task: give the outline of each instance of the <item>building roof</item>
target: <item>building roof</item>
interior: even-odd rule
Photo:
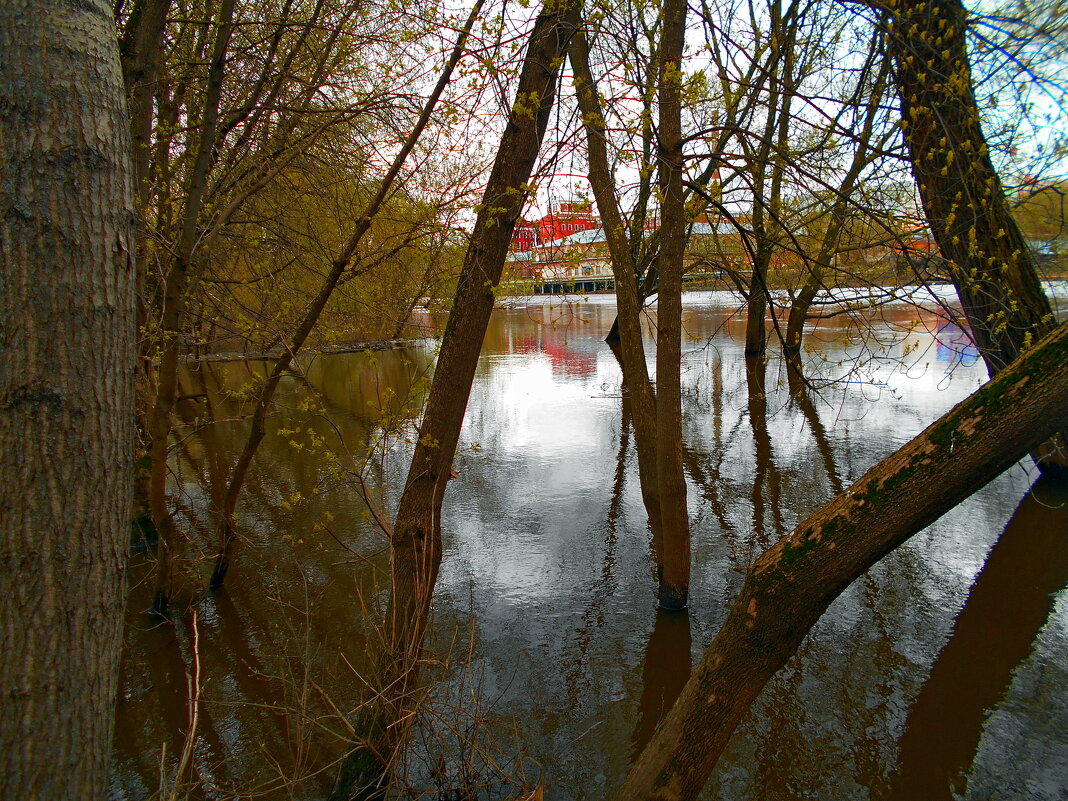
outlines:
[[[542,244],[541,247],[554,246],[562,246],[587,245],[606,241],[603,227],[599,227],[582,231]],[[728,222],[722,221],[714,224],[703,222],[692,223],[689,227],[691,234],[698,235],[731,235],[736,233],[735,227]]]

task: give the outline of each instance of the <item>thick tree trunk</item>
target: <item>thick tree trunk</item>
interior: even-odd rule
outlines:
[[[13,0],[0,7],[0,416],[0,653],[0,797],[14,799],[92,799],[104,796],[113,721],[123,611],[133,433],[134,301],[133,189],[123,87],[110,4],[93,0],[77,3]]]
[[[884,7],[892,14],[887,49],[894,59],[901,105],[902,127],[928,224],[943,256],[951,262],[952,278],[972,329],[972,337],[993,376],[1023,350],[1055,327],[1055,320],[1036,273],[1030,251],[1012,215],[987,150],[973,91],[966,42],[966,12],[959,0],[888,0]]]
[[[686,210],[683,189],[683,143],[681,122],[682,56],[684,47],[687,6],[685,0],[665,0],[659,59],[659,103],[658,180],[661,197],[661,240],[657,263],[659,275],[657,318],[657,376],[656,408],[657,462],[663,544],[663,570],[659,587],[659,605],[666,610],[681,610],[687,606],[690,572],[690,534],[682,449],[681,374],[682,310],[682,284],[686,238]]]
[[[960,0],[888,0],[883,6],[891,15],[887,50],[894,59],[900,99],[903,131],[928,224],[943,256],[950,262],[951,277],[971,329],[971,335],[992,376],[1056,325],[1051,306],[1040,284],[1031,251],[1013,217],[989,155],[972,86],[966,39],[967,13]],[[1034,456],[1044,468],[1068,466],[1065,432],[1058,432],[1050,441],[1039,446]]]
[[[623,800],[660,799],[678,801],[697,797],[740,720],[768,680],[790,658],[814,623],[841,592],[872,565],[1006,469],[1068,422],[1068,323],[1056,331],[897,452],[880,462],[844,493],[838,495],[757,560],[717,636],[675,706],[615,797]]]
[[[560,68],[578,21],[580,4],[574,0],[548,0],[534,23],[510,114],[472,233],[442,341],[415,450],[392,530],[391,588],[388,617],[390,651],[383,666],[383,686],[388,696],[362,723],[366,740],[344,760],[331,799],[373,798],[389,768],[388,759],[406,735],[421,653],[441,558],[441,509],[478,361],[514,227],[525,203],[527,189],[553,107]]]

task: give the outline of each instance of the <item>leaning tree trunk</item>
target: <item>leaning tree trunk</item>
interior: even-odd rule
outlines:
[[[623,373],[624,390],[634,426],[640,488],[653,539],[658,579],[663,574],[663,548],[660,501],[656,461],[656,401],[648,370],[641,325],[643,299],[638,291],[639,273],[636,257],[638,252],[633,236],[640,238],[644,231],[639,227],[629,239],[618,204],[617,191],[606,146],[606,126],[595,80],[589,65],[589,46],[585,32],[579,29],[574,36],[569,53],[576,84],[576,94],[586,136],[590,184],[602,221],[616,283],[617,315],[607,340],[617,354]]]
[[[1066,323],[893,455],[878,463],[847,491],[835,497],[754,562],[724,624],[677,703],[617,794],[619,800],[666,799],[681,801],[697,797],[740,720],[769,679],[783,666],[830,603],[869,567],[968,497],[1068,423],[1068,327]]]
[[[687,4],[685,0],[665,0],[659,62],[659,103],[658,182],[661,195],[661,243],[658,255],[659,289],[657,314],[656,397],[657,462],[663,543],[663,572],[660,580],[658,600],[661,608],[669,610],[686,609],[690,574],[690,535],[682,452],[681,372],[682,310],[682,285],[686,236],[686,211],[683,190],[683,142],[681,122],[682,73],[681,63],[684,46]]]
[[[406,735],[419,661],[441,558],[441,509],[478,361],[515,223],[520,215],[554,101],[560,68],[579,18],[580,3],[575,0],[548,0],[534,24],[513,103],[471,236],[441,346],[417,442],[391,534],[392,582],[388,613],[389,649],[382,677],[388,709],[379,704],[361,723],[368,742],[359,745],[344,761],[331,797],[336,800],[373,796],[389,767],[386,762]]]
[[[527,186],[540,149],[554,100],[560,65],[579,16],[575,0],[549,0],[535,23],[514,102],[470,240],[441,347],[405,489],[399,503],[393,534],[392,585],[389,622],[393,649],[406,663],[414,659],[420,649],[440,559],[440,512],[478,360],[514,227],[525,202]]]
[[[113,720],[123,609],[133,431],[134,299],[132,180],[123,88],[110,4],[96,0],[76,3],[12,0],[0,6],[0,345],[0,563],[0,797],[14,799],[94,799],[104,795]]]
[[[1048,299],[1044,293],[1035,268],[1033,255],[1012,215],[999,178],[990,159],[973,90],[966,42],[967,12],[959,0],[888,0],[884,7],[892,16],[887,42],[889,54],[894,58],[901,106],[902,128],[928,224],[943,256],[948,260],[952,279],[971,329],[972,338],[992,376],[1057,325]],[[1034,454],[1044,467],[1066,464],[1063,431]]]

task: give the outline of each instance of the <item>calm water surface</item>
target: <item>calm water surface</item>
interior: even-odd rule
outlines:
[[[548,799],[597,799],[619,782],[724,618],[747,565],[800,520],[975,389],[986,376],[960,331],[934,314],[902,303],[821,322],[810,335],[812,376],[820,391],[797,399],[776,356],[748,365],[741,352],[744,323],[728,293],[690,293],[685,298],[684,423],[694,566],[689,616],[656,613],[648,531],[639,491],[632,434],[621,415],[620,367],[602,340],[614,317],[614,297],[515,300],[495,311],[475,382],[444,517],[445,554],[436,596],[434,694],[407,767],[415,782],[455,783],[451,760],[436,761],[442,745],[484,748],[504,773],[544,782]],[[760,698],[732,741],[705,793],[708,799],[1065,799],[1068,790],[1068,491],[1041,481],[1030,462],[1014,468],[881,562],[839,598]],[[263,444],[239,514],[247,534],[226,591],[207,597],[201,590],[211,550],[207,506],[246,435],[238,392],[262,373],[262,363],[205,363],[186,370],[173,480],[184,522],[196,532],[188,555],[191,608],[197,611],[202,699],[190,773],[205,797],[322,797],[345,731],[336,714],[350,712],[377,645],[367,614],[382,602],[388,561],[349,472],[374,444],[365,480],[387,512],[396,499],[410,449],[389,424],[418,407],[434,357],[431,342],[399,351],[307,357],[302,378],[286,379],[274,436]],[[189,625],[153,626],[142,614],[152,589],[147,555],[134,565],[112,792],[114,798],[145,798],[159,786],[161,747],[169,771],[181,752],[194,647]]]

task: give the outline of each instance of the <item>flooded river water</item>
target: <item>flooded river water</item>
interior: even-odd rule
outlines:
[[[797,397],[777,356],[748,365],[740,347],[745,325],[728,293],[696,292],[685,295],[684,430],[694,567],[688,615],[658,613],[632,436],[621,415],[621,370],[603,339],[614,317],[614,297],[514,300],[495,311],[478,370],[443,518],[445,553],[435,599],[431,693],[406,766],[414,784],[443,790],[477,769],[490,798],[541,782],[547,799],[595,799],[617,785],[721,623],[750,563],[777,538],[975,389],[986,377],[962,333],[932,311],[901,303],[820,322],[810,334],[810,375],[820,391]],[[134,556],[111,796],[149,798],[180,762],[193,683],[201,700],[185,778],[194,797],[313,798],[325,796],[346,732],[342,721],[365,690],[377,645],[373,621],[384,597],[389,560],[351,472],[360,467],[369,491],[388,513],[407,469],[406,421],[419,405],[433,361],[434,340],[404,349],[305,357],[301,375],[284,380],[274,434],[261,447],[238,516],[246,534],[224,592],[202,592],[211,557],[208,505],[244,441],[243,392],[262,371],[263,362],[201,362],[184,370],[173,484],[183,525],[190,526],[188,611],[177,625],[156,625],[143,614],[151,592],[151,555]],[[841,596],[758,700],[732,741],[706,790],[707,799],[1068,799],[1068,490],[1042,481],[1029,461],[1012,469],[878,564]]]

